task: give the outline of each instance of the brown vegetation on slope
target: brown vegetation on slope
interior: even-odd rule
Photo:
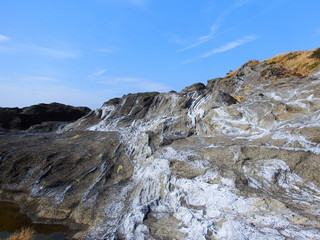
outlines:
[[[268,64],[274,65],[281,66],[287,69],[286,74],[284,75],[299,76],[304,77],[320,68],[320,48],[314,50],[300,51],[296,51],[277,55],[266,60],[264,62]],[[227,74],[226,78],[230,78],[235,76],[238,72],[239,68]],[[258,62],[258,60],[251,60],[246,63],[249,64],[254,64]]]
[[[12,235],[8,238],[6,239],[9,240],[32,240],[34,233],[35,233],[33,229],[27,228],[23,229],[21,229],[21,231]]]
[[[282,66],[293,72],[298,73],[303,75],[307,75],[311,73],[320,68],[320,48],[319,48],[315,50],[303,51],[298,51],[282,54],[280,54],[266,60],[264,61],[269,64],[274,64]]]

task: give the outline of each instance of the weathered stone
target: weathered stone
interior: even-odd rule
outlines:
[[[62,129],[62,133],[12,134],[0,135],[0,198],[17,201],[36,219],[40,220],[44,217],[73,226],[82,223],[83,230],[72,236],[77,239],[247,239],[251,238],[266,239],[317,239],[320,234],[320,177],[320,145],[319,141],[320,125],[320,82],[319,73],[303,78],[282,67],[257,61],[250,61],[225,78],[209,80],[206,87],[200,83],[187,87],[180,93],[137,93],[110,100],[101,107]],[[43,123],[28,130],[40,131],[53,128],[52,123]],[[16,125],[21,119],[15,119]]]
[[[0,136],[1,159],[0,164],[1,177],[0,175],[1,197],[7,199],[19,202],[25,210],[39,219],[43,217],[69,224],[73,222],[85,225],[89,225],[99,222],[105,208],[107,199],[117,196],[117,189],[132,176],[133,167],[124,153],[123,146],[119,141],[119,137],[117,133],[78,132],[74,131],[61,134],[32,135],[6,136]],[[95,208],[91,207],[88,203],[94,201]]]
[[[53,121],[58,121],[71,122],[76,120],[87,114],[91,110],[86,107],[74,107],[57,103],[52,103],[50,104],[42,104],[34,105],[29,107],[21,108],[0,108],[0,128],[9,130],[10,129],[23,130],[27,129],[33,125],[40,124],[44,122]]]
[[[216,86],[218,82],[223,80],[223,78],[214,78],[216,79],[211,79],[207,81],[207,83],[206,88],[209,89],[216,89]]]
[[[207,88],[206,87],[203,83],[196,83],[192,85],[184,88],[181,92],[181,93],[185,93],[190,92],[202,90]]]

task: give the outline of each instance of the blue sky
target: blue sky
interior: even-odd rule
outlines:
[[[179,91],[186,86],[199,82],[203,82],[216,77],[223,77],[230,70],[234,70],[250,59],[263,60],[280,53],[297,50],[306,50],[320,47],[320,20],[319,15],[320,1],[316,0],[301,1],[277,0],[263,1],[259,0],[90,0],[12,0],[0,2],[0,107],[22,107],[42,102],[49,103],[54,101],[78,106],[84,105],[94,109],[99,107],[110,98],[118,97],[131,92],[158,91],[163,92],[172,90]]]

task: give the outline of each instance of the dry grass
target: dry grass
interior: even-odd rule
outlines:
[[[242,89],[245,91],[252,89],[252,87],[250,86],[246,86]]]
[[[234,77],[237,73],[239,69],[237,69],[233,71],[228,73],[225,77],[225,78],[229,78]]]
[[[320,47],[319,49],[304,51],[296,51],[277,55],[264,61],[269,64],[281,66],[285,67],[288,71],[287,77],[294,76],[305,77],[316,70],[320,69]],[[226,75],[225,80],[233,77],[239,72],[239,68],[231,72]],[[258,60],[250,60],[245,64],[252,66],[258,63]]]
[[[240,103],[244,101],[246,99],[242,96],[238,95],[234,95],[232,96],[235,100],[236,98],[237,103]]]
[[[32,240],[33,236],[35,232],[33,229],[29,228],[23,228],[25,229],[21,229],[21,231],[12,235],[8,238],[5,240]]]
[[[320,59],[316,57],[315,57],[317,52],[320,50],[318,49],[314,50],[304,51],[297,51],[288,53],[280,54],[266,60],[264,61],[269,64],[274,64],[282,66],[288,69],[289,70],[302,75],[307,75],[311,73],[320,68]]]

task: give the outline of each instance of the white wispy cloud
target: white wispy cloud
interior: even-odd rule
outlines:
[[[33,54],[35,54],[53,57],[56,58],[76,58],[80,56],[81,55],[79,50],[74,49],[70,48],[55,46],[43,46],[31,44],[29,45],[25,45],[21,46],[22,50],[26,50]]]
[[[182,48],[177,50],[176,52],[182,52],[190,49],[200,45],[212,39],[215,35],[220,26],[223,19],[223,18],[224,17],[220,16],[211,27],[209,34],[199,37],[198,38],[196,42],[187,46],[187,47]]]
[[[164,84],[157,82],[155,82],[151,80],[146,78],[132,77],[104,77],[99,80],[100,84],[105,84],[111,86],[115,86],[118,88],[124,88],[131,89],[126,92],[150,91],[152,91],[165,92],[170,90],[172,89],[168,86]]]
[[[223,52],[228,51],[244,44],[252,41],[258,39],[258,36],[254,35],[250,36],[246,36],[245,38],[241,39],[231,42],[228,43],[218,48],[215,48],[208,52],[202,55],[201,54],[201,58],[206,58],[212,55]]]
[[[196,58],[190,60],[186,60],[186,61],[182,63],[184,64],[192,62],[193,62],[200,59],[209,57],[215,54],[225,52],[233,49],[247,43],[255,40],[259,38],[259,36],[255,35],[249,35],[251,36],[247,36],[241,39],[236,40],[225,44],[217,48],[212,49],[212,50],[207,52]]]
[[[217,34],[217,33],[223,22],[232,11],[236,9],[241,7],[250,2],[250,0],[238,0],[229,8],[223,12],[211,26],[210,28],[210,32],[206,35],[199,37],[198,37],[196,42],[185,47],[180,49],[176,50],[176,52],[182,52],[198,46],[214,38]]]
[[[81,56],[81,51],[77,49],[75,49],[68,44],[54,40],[53,40],[42,43],[12,43],[9,45],[4,46],[0,46],[0,51],[5,53],[12,54],[20,54],[39,55],[48,56],[56,58],[76,58]],[[4,35],[0,35],[0,42],[8,41],[10,39]]]
[[[9,84],[14,85],[18,86],[17,87],[30,84],[31,85],[35,85],[40,84],[38,85],[45,84],[57,84],[62,82],[58,79],[54,77],[49,76],[33,75],[22,74],[18,74],[14,76],[0,77],[0,82],[1,86],[4,86]]]
[[[9,37],[4,35],[0,35],[0,42],[2,42],[9,41],[11,39]]]
[[[104,73],[108,71],[108,69],[103,69],[101,70],[100,70],[94,73],[94,76],[100,76],[104,74]]]
[[[109,48],[101,48],[94,50],[97,52],[106,53],[110,53],[117,52],[119,49],[115,47],[111,47]]]

